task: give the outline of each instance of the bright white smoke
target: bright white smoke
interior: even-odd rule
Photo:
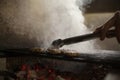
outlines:
[[[84,2],[81,0],[80,1],[74,0],[23,0],[0,0],[0,47],[3,48],[25,48],[38,47],[47,48],[51,45],[52,41],[57,39],[60,38],[62,39],[75,36],[81,35],[87,33],[89,33],[89,31],[85,25],[84,24],[84,19],[81,9],[85,2]],[[58,68],[62,69],[64,72],[64,70],[78,72],[79,69],[81,70],[81,64],[77,63],[69,62],[69,65],[67,65],[68,63],[66,62],[65,64],[63,61],[61,65],[58,64]],[[65,46],[64,48],[82,51],[93,49],[93,44],[89,42],[84,42],[86,43],[82,43],[69,46]],[[78,8],[81,7],[80,9]]]
[[[85,3],[85,0],[49,0],[24,0],[26,1],[20,0],[4,0],[0,1],[0,16],[1,20],[0,25],[0,37],[1,37],[0,41],[1,47],[6,48],[12,48],[37,47],[41,47],[48,48],[46,47],[50,46],[51,42],[56,39],[61,38],[63,39],[66,38],[83,34],[88,33],[89,33],[87,28],[84,24],[84,18],[82,14],[82,11],[78,8],[80,7],[81,9],[83,5],[88,3],[91,0],[87,0]],[[83,50],[93,49],[93,44],[89,42],[85,42],[80,44],[69,46],[70,49]]]

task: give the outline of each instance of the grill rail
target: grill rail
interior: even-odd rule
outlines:
[[[101,51],[96,50],[98,51],[82,52],[78,52],[66,50],[52,49],[46,50],[44,49],[35,48],[31,49],[6,49],[0,50],[0,56],[1,58],[6,57],[6,58],[11,57],[33,57],[48,58],[57,59],[71,61],[82,62],[93,63],[100,64],[98,63],[103,64],[109,64],[116,65],[120,65],[120,51],[111,51],[101,50],[103,51],[99,50]]]

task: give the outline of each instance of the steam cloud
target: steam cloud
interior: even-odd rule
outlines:
[[[58,39],[58,38],[62,38],[62,39],[75,36],[80,35],[87,33],[89,33],[89,31],[85,25],[84,24],[84,18],[81,10],[84,5],[84,3],[87,4],[86,2],[83,2],[84,0],[40,0],[0,0],[0,47],[3,48],[25,48],[38,47],[47,48],[51,45],[52,41]],[[86,43],[74,44],[76,45],[66,46],[62,48],[69,49],[83,51],[94,49],[93,43],[89,42],[84,42]],[[81,66],[81,65],[84,66],[84,64],[82,64],[71,62],[70,61],[69,65],[66,64],[68,63],[63,61],[61,66],[58,64],[57,66],[64,71],[65,70],[77,72],[79,72],[78,70],[82,68]],[[81,68],[77,68],[75,67],[81,67]]]
[[[87,28],[84,24],[84,18],[82,14],[82,11],[78,8],[82,8],[86,4],[92,0],[64,0],[66,1],[60,0],[50,0],[52,1],[46,0],[28,0],[24,1],[20,0],[3,0],[1,1],[0,2],[0,21],[1,19],[0,26],[0,38],[1,36],[0,43],[2,48],[14,48],[37,47],[41,47],[45,48],[49,47],[52,41],[59,38],[65,38],[79,35],[84,34],[89,32]],[[93,49],[93,45],[92,47],[91,42],[80,43],[82,44],[73,45],[69,46],[69,49],[82,50],[83,50]]]

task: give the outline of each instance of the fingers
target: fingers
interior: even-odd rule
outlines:
[[[102,30],[101,31],[101,35],[100,40],[104,40],[106,36],[108,29],[107,27],[103,26]]]
[[[100,40],[104,40],[105,38],[106,36],[107,38],[107,33],[109,29],[110,28],[106,26],[110,26],[108,25],[104,24],[106,25],[100,26],[102,27],[95,29],[97,30],[93,33],[98,33],[100,36]]]
[[[96,29],[94,33],[96,33],[100,35],[100,40],[101,40],[105,39],[102,37],[102,33],[103,27],[100,27]]]
[[[119,44],[120,42],[120,12],[117,12],[117,18],[115,27],[117,27],[115,29],[116,33],[116,37]]]
[[[101,33],[101,31],[102,27],[97,28],[94,32],[95,33]]]
[[[119,44],[120,42],[120,29],[118,32],[117,30],[116,37]]]
[[[115,26],[116,18],[117,20],[118,14],[120,12],[116,12],[114,16],[103,25],[99,28],[97,29],[96,29],[95,33],[99,33],[100,35],[100,40],[104,40],[107,34],[107,33],[111,27]]]
[[[115,29],[116,33],[115,32],[116,36],[118,43],[120,43],[120,27],[116,27]]]

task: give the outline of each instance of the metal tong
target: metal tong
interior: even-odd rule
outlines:
[[[52,47],[55,48],[59,48],[65,45],[68,45],[76,43],[90,40],[95,39],[100,37],[100,34],[98,33],[92,33],[88,34],[77,36],[64,39],[58,39],[53,41],[52,43]],[[115,30],[109,30],[107,34],[106,35],[107,38],[111,38],[115,36]]]

